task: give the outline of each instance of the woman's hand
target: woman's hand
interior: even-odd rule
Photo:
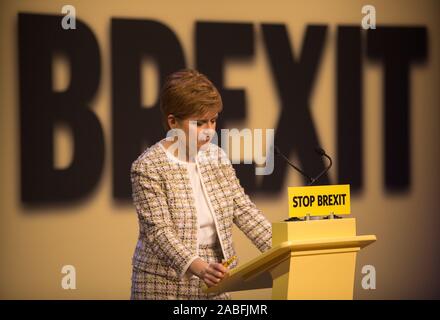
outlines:
[[[228,272],[228,269],[221,264],[219,263],[211,263],[203,270],[200,277],[206,284],[209,287],[217,285],[225,276]]]
[[[211,263],[209,264],[198,257],[197,259],[192,262],[189,268],[190,271],[204,281],[208,287],[214,286],[218,284],[228,273],[229,269],[225,267],[220,263]]]

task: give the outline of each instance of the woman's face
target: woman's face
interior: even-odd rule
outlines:
[[[172,129],[181,129],[185,134],[187,146],[190,144],[189,140],[191,136],[197,139],[197,149],[201,149],[199,148],[211,140],[215,132],[216,127],[216,123],[218,116],[218,112],[212,111],[203,115],[197,116],[192,116],[188,118],[184,119],[179,119],[173,116],[174,115],[169,115],[168,120],[169,124]]]

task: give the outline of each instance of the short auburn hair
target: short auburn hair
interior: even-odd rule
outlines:
[[[170,130],[167,119],[170,114],[180,119],[185,119],[191,116],[202,115],[210,111],[221,112],[223,107],[221,96],[216,88],[210,80],[203,74],[195,70],[189,69],[184,69],[173,73],[167,77],[160,93],[160,109],[162,114],[164,129]]]

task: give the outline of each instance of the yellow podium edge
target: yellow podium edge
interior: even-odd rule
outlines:
[[[361,236],[355,236],[331,238],[320,238],[296,241],[286,241],[272,248],[266,252],[251,260],[246,263],[231,270],[228,276],[215,286],[209,288],[203,283],[202,288],[205,293],[210,293],[225,292],[222,288],[230,286],[231,281],[242,279],[243,280],[254,278],[257,274],[271,267],[271,265],[278,263],[290,255],[291,252],[322,251],[326,251],[330,249],[351,248],[362,248],[376,241],[377,239],[375,235],[365,235]],[[250,274],[257,270],[256,274]]]

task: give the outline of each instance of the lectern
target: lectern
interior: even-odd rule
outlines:
[[[353,299],[356,259],[358,251],[377,240],[374,235],[356,235],[356,226],[354,217],[346,219],[327,219],[272,223],[273,248],[252,260],[232,270],[229,275],[216,286],[204,289],[209,293],[216,293],[266,288],[272,288],[272,299]]]

